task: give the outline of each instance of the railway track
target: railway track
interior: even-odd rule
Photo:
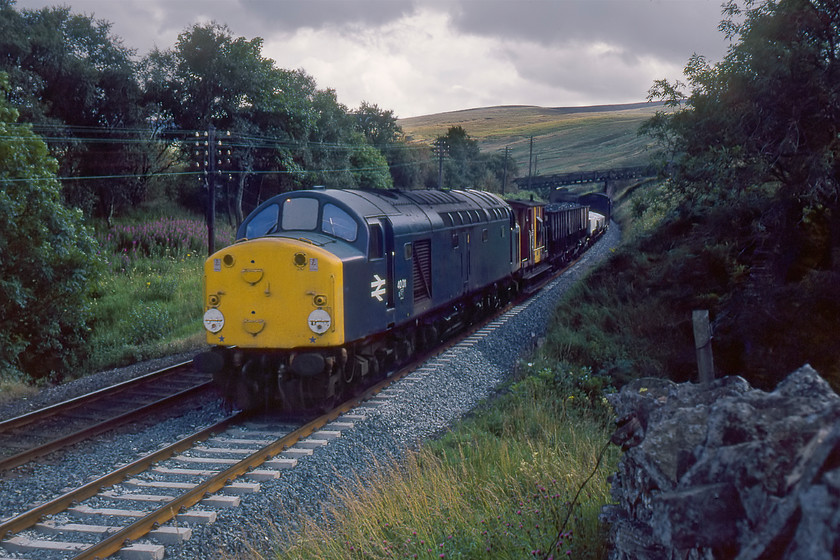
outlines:
[[[352,428],[354,419],[364,419],[364,414],[353,414],[355,409],[374,398],[386,398],[382,392],[436,354],[440,363],[446,363],[448,350],[457,345],[470,348],[520,311],[521,300],[457,336],[444,347],[415,361],[369,389],[362,395],[301,426],[268,422],[257,424],[238,415],[227,418],[192,435],[13,517],[0,520],[0,559],[4,550],[28,558],[72,558],[76,560],[108,557],[112,555],[140,560],[163,559],[166,546],[174,546],[189,538],[195,523],[213,523],[219,508],[236,507],[243,494],[259,492],[260,482],[280,477],[282,470],[293,467],[299,457],[313,453],[316,448],[341,435],[342,430]],[[415,375],[421,379],[426,375],[424,366]]]
[[[497,318],[503,310],[453,338],[443,346],[398,369],[357,397],[351,398],[325,414],[301,425],[247,419],[243,414],[233,415],[195,433],[11,518],[0,520],[0,559],[3,550],[29,558],[67,558],[87,560],[115,555],[136,560],[156,560],[164,557],[166,545],[176,545],[191,536],[190,524],[214,522],[217,508],[237,507],[242,495],[260,491],[260,481],[278,478],[283,470],[294,467],[298,458],[311,454],[364,416],[352,412],[375,398],[387,399],[387,388],[415,370],[426,361],[461,343],[469,346],[499,324]],[[416,375],[425,376],[421,368]]]
[[[0,550],[35,558],[72,558],[76,560],[102,558],[118,553],[122,557],[144,560],[163,559],[166,544],[176,544],[190,537],[190,523],[213,523],[216,515],[213,509],[238,506],[241,495],[259,491],[259,481],[278,478],[283,469],[294,467],[299,457],[312,454],[314,449],[337,437],[359,417],[349,413],[408,373],[410,366],[376,384],[358,397],[348,400],[329,412],[299,426],[268,421],[261,423],[246,421],[243,414],[234,415],[25,512],[0,522]]]
[[[213,390],[210,375],[195,371],[191,362],[183,362],[113,386],[0,422],[0,473],[24,464],[52,452],[90,438],[196,395]]]

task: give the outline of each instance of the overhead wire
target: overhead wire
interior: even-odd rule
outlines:
[[[70,125],[55,123],[19,123],[8,123],[12,127],[27,128],[48,142],[59,143],[64,142],[84,145],[107,144],[148,144],[158,142],[170,142],[182,145],[185,152],[205,149],[209,138],[206,130],[169,129],[157,130],[149,128],[123,127],[108,127],[84,125]],[[360,145],[337,142],[327,142],[315,140],[297,140],[267,135],[230,133],[225,131],[216,137],[216,149],[271,149],[332,151],[336,152],[356,150]],[[5,182],[16,182],[55,179],[61,181],[68,181],[188,176],[200,176],[206,174],[205,168],[196,170],[98,175],[27,177],[29,178],[1,178]],[[223,175],[277,175],[348,173],[381,169],[383,165],[363,167],[349,167],[312,169],[235,170],[221,169],[216,172]],[[383,150],[399,150],[428,151],[431,147],[425,144],[410,144],[403,142],[393,142],[373,147]],[[426,165],[425,160],[388,164],[388,170]],[[26,140],[12,134],[0,135],[0,141]]]

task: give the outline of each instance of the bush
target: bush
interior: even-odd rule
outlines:
[[[30,126],[17,124],[17,112],[9,107],[4,95],[0,95],[0,216],[0,259],[3,265],[0,274],[0,371],[21,370],[33,378],[60,377],[63,369],[76,362],[88,330],[88,287],[99,265],[97,243],[83,224],[81,212],[67,208],[61,203],[60,186],[54,177],[57,166],[43,141],[33,133]],[[7,88],[6,78],[0,74],[0,90],[4,94]]]

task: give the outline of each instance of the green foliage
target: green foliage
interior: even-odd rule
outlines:
[[[167,51],[154,50],[144,62],[142,74],[146,89],[159,108],[158,119],[181,129],[204,130],[211,124],[216,127],[224,156],[223,171],[234,171],[233,178],[222,181],[220,209],[227,209],[232,224],[240,224],[247,210],[268,196],[291,189],[321,185],[348,188],[388,188],[392,185],[387,162],[382,153],[387,142],[396,141],[399,130],[392,113],[364,104],[356,114],[338,102],[334,90],[317,90],[315,79],[300,70],[292,71],[277,69],[272,61],[262,56],[262,40],[234,37],[226,26],[215,24],[197,24],[181,34],[174,48]],[[179,145],[185,160],[192,162],[194,138]]]
[[[810,363],[836,388],[840,388],[840,370],[835,333],[840,328],[836,289],[840,282],[837,271],[805,267],[799,276],[784,281],[767,281],[766,276],[773,273],[766,252],[750,237],[751,225],[775,203],[771,197],[718,206],[688,217],[669,216],[661,220],[654,230],[638,233],[613,253],[608,262],[571,290],[554,314],[542,352],[544,360],[588,364],[600,375],[608,375],[618,387],[640,376],[666,377],[679,381],[696,381],[697,371],[691,317],[693,309],[709,309],[714,333],[712,348],[717,375],[740,375],[758,387],[769,388],[802,364]],[[812,221],[802,236],[808,238],[827,235]]]
[[[32,132],[31,127],[17,123],[17,112],[4,101],[8,84],[4,76],[0,74],[0,215],[0,261],[3,265],[0,275],[0,370],[19,369],[36,378],[58,376],[63,369],[78,359],[76,353],[83,346],[88,327],[88,288],[97,268],[97,244],[83,224],[80,212],[68,209],[61,203],[59,186],[54,177],[56,162],[49,155],[46,145]]]
[[[661,111],[642,128],[664,147],[664,182],[632,202],[639,235],[612,259],[613,277],[597,274],[567,333],[556,335],[552,355],[590,358],[601,367],[621,361],[640,375],[658,374],[682,380],[695,376],[690,312],[694,309],[708,309],[713,319],[715,362],[719,374],[741,374],[757,385],[768,387],[805,362],[814,364],[835,387],[840,386],[837,342],[822,335],[840,328],[830,284],[836,287],[840,234],[840,88],[840,13],[831,2],[798,0],[736,2],[726,3],[722,28],[735,41],[724,60],[714,65],[695,54],[684,68],[688,83],[656,81],[649,97],[666,101],[667,111]],[[580,325],[597,345],[587,349],[574,327]],[[607,305],[610,311],[598,314],[590,311],[594,305]]]
[[[360,188],[371,189],[388,189],[393,187],[393,181],[388,168],[388,162],[379,150],[370,145],[362,144],[355,148],[351,154],[350,161],[353,176],[355,184]]]
[[[111,266],[111,274],[102,276],[95,288],[92,301],[91,332],[88,343],[89,354],[85,365],[88,370],[96,371],[201,345],[201,317],[203,310],[201,298],[204,253],[197,254],[183,251],[174,251],[182,256],[152,258],[138,257],[126,262],[123,267]],[[111,258],[119,262],[122,257],[115,255]]]
[[[613,417],[613,411],[604,396],[616,391],[614,384],[616,380],[614,373],[604,370],[594,374],[590,366],[574,366],[567,364],[541,365],[530,362],[525,365],[525,378],[511,387],[513,392],[523,397],[536,391],[551,395],[551,397],[561,403],[564,411],[602,419],[606,425]]]
[[[129,313],[124,331],[125,339],[132,344],[138,345],[161,338],[169,333],[171,318],[167,309],[159,301],[140,306],[133,306]]]
[[[11,88],[10,103],[20,111],[22,121],[35,124],[59,162],[58,175],[75,179],[66,182],[63,193],[65,200],[91,214],[107,218],[115,212],[141,201],[147,189],[145,174],[154,166],[157,154],[143,118],[141,93],[136,81],[132,52],[110,34],[110,24],[84,15],[72,14],[67,6],[17,12],[8,4],[0,9],[0,69],[9,73]],[[97,176],[111,177],[107,180],[91,178]]]
[[[475,187],[481,171],[483,162],[477,140],[471,139],[465,128],[458,126],[453,126],[448,129],[446,135],[438,137],[435,142],[436,150],[439,154],[442,150],[444,155],[443,166],[443,179],[445,188],[462,189]]]
[[[745,2],[745,8],[734,0],[726,4],[723,28],[736,42],[723,61],[711,67],[702,56],[694,55],[684,69],[692,93],[683,93],[684,83],[656,82],[648,97],[665,100],[676,111],[661,112],[643,128],[664,146],[672,185],[691,205],[723,203],[752,193],[769,183],[778,183],[780,206],[794,202],[801,208],[825,206],[836,209],[840,186],[840,160],[836,156],[840,148],[840,48],[840,14],[831,2],[796,0]]]
[[[362,102],[357,110],[352,113],[356,120],[356,126],[362,132],[369,143],[378,148],[386,148],[401,140],[403,133],[392,110],[382,110],[376,105]]]

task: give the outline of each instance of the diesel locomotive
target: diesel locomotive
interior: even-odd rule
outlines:
[[[195,358],[198,368],[211,373],[225,396],[236,408],[303,409],[328,406],[348,391],[371,383],[422,348],[432,347],[488,310],[503,306],[526,283],[579,253],[607,222],[578,202],[507,202],[490,193],[479,191],[377,191],[316,188],[277,195],[258,206],[237,229],[236,242],[208,257],[204,269],[204,321],[209,349]]]

